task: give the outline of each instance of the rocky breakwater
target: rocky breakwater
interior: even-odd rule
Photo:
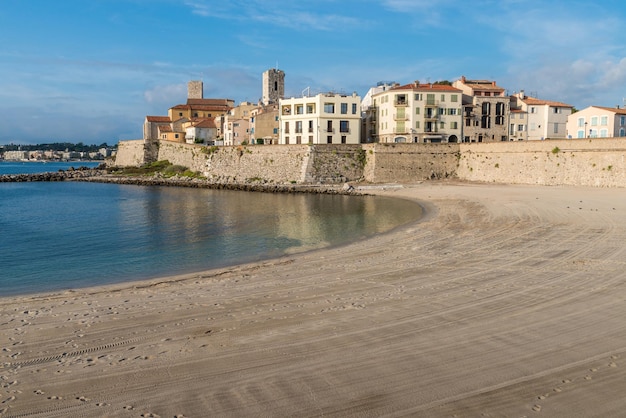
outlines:
[[[97,169],[79,168],[80,169],[61,170],[54,172],[50,172],[26,174],[8,174],[0,176],[0,182],[31,182],[46,181],[51,182],[55,181],[78,180],[83,180],[92,177],[106,174],[106,171]]]
[[[78,179],[81,181],[146,186],[166,186],[231,190],[248,191],[272,193],[316,193],[331,194],[354,195],[363,195],[364,193],[359,192],[352,186],[348,184],[340,185],[277,184],[257,182],[247,183],[219,182],[213,182],[203,178],[193,178],[182,176],[163,177],[159,175],[151,176],[119,176],[108,174],[101,174]]]

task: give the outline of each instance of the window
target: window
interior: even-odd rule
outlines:
[[[419,129],[420,127],[420,121],[416,121],[415,127],[417,128],[415,129]]]
[[[284,128],[284,132],[286,133],[290,133],[289,126],[289,122],[285,122]]]
[[[303,106],[304,105],[296,105],[296,114],[303,114],[304,109]]]
[[[289,144],[289,137],[287,137],[289,136],[285,137],[285,144]]]
[[[491,92],[484,92],[484,96],[486,97],[491,96]]]
[[[454,94],[452,94],[451,97],[451,102],[458,102],[458,95]]]
[[[276,135],[278,134],[278,128],[273,128],[273,134]]]
[[[324,106],[324,112],[327,113],[334,114],[335,112],[335,104],[333,103],[325,103]]]
[[[328,120],[327,123],[327,132],[333,132],[332,121],[333,120]]]
[[[491,103],[489,102],[483,102],[482,105],[482,115],[489,115],[491,112]]]
[[[350,132],[349,127],[349,121],[341,120],[340,123],[340,132],[343,133],[348,133]]]
[[[352,114],[356,115],[357,113],[357,105],[358,104],[354,103],[352,105]]]
[[[491,119],[489,116],[485,115],[481,117],[481,128],[488,129],[492,128],[491,127]]]
[[[595,116],[594,115],[591,119],[591,126],[597,126],[598,124],[598,118]]]
[[[620,119],[620,125],[622,126],[626,125],[626,116],[621,116]]]
[[[555,134],[559,132],[559,125],[558,123],[554,123],[554,131],[553,131]]]
[[[457,115],[457,109],[455,108],[449,108],[448,111],[448,115]]]
[[[441,99],[439,99],[443,102],[445,102],[445,94],[441,94]]]
[[[306,105],[306,112],[307,114],[311,114],[315,113],[315,105],[314,103],[310,103]]]
[[[295,132],[298,133],[302,133],[302,121],[296,121],[295,124]]]
[[[465,126],[470,127],[471,125],[471,120],[470,118],[466,118],[466,121]]]
[[[536,109],[535,107],[531,107],[530,109],[530,113],[532,114],[536,113]]]
[[[510,124],[510,129],[509,133],[512,134],[514,134],[515,128],[515,124]]]
[[[436,112],[440,115],[445,115],[446,111],[446,109],[444,108],[438,108],[438,112]]]
[[[301,144],[301,136],[299,135],[297,136],[296,137],[296,144]]]
[[[497,102],[496,105],[496,116],[503,116],[505,112],[505,104],[502,102]]]
[[[553,110],[554,114],[561,114],[562,112],[562,108],[556,107],[552,109],[555,109]]]
[[[584,130],[578,130],[577,133],[577,138],[584,138]]]
[[[608,137],[608,130],[606,129],[601,129],[600,132],[600,136],[601,138],[605,138]]]
[[[178,139],[179,138],[179,134],[175,134],[175,138]]]
[[[423,95],[419,93],[416,93],[414,97],[416,101],[420,101],[423,100]]]
[[[626,136],[626,129],[622,128],[621,128],[619,132],[619,136],[622,137]]]
[[[445,122],[441,121],[440,124],[440,128],[443,129],[445,128]]]
[[[328,144],[332,144],[332,136],[328,135],[330,136],[327,136],[327,142]]]
[[[455,130],[458,129],[458,123],[456,122],[451,122],[450,127],[450,128]]]
[[[577,126],[579,127],[583,127],[584,125],[584,123],[585,119],[583,118],[578,118],[577,121]]]
[[[420,108],[418,107],[414,108],[416,109],[416,115],[419,115],[420,113]]]
[[[395,104],[398,105],[406,105],[407,103],[407,98],[405,94],[396,94],[395,97]]]
[[[346,144],[347,140],[347,138],[344,134],[342,137],[341,135],[341,142],[342,144]]]
[[[313,122],[314,121],[310,120],[308,122],[308,131],[309,133],[313,133],[314,131],[313,126]]]
[[[519,132],[523,132],[524,130],[524,125],[522,124],[518,124],[517,129]]]
[[[182,117],[183,115],[183,113],[181,112],[179,112],[179,117]]]
[[[427,101],[426,99],[427,105],[432,105],[436,104],[435,101],[435,95],[433,94],[427,94]]]
[[[348,104],[346,103],[341,103],[340,108],[341,114],[347,114],[348,112]]]
[[[601,116],[601,126],[607,126],[608,124],[608,117],[606,116]]]

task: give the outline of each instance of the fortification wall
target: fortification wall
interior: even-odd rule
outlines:
[[[459,158],[459,144],[422,144],[400,143],[378,143],[376,144],[363,144],[366,160],[364,171],[364,179],[369,182],[376,183],[393,182],[408,183],[431,179],[438,179],[455,177]]]
[[[118,148],[115,160],[115,165],[122,167],[133,166],[139,166],[145,163],[145,140],[135,140],[119,141]]]
[[[605,187],[626,187],[626,138],[620,139],[581,139],[487,143],[431,144],[299,145],[277,145],[222,147],[207,147],[163,141],[158,142],[158,160],[168,160],[172,163],[185,166],[202,174],[212,181],[233,183],[237,182],[333,184],[352,181],[409,183],[431,179],[454,178],[471,181],[519,184],[562,185]],[[139,165],[143,163],[144,147],[143,141],[120,141],[116,162],[120,166]]]
[[[624,139],[570,139],[558,140],[460,144],[460,157],[457,172],[458,178],[471,181],[511,183],[517,184],[561,185],[604,187],[626,187],[626,138]]]
[[[185,166],[191,170],[199,172],[212,181],[219,182],[306,183],[338,183],[361,180],[363,171],[363,149],[358,145],[331,145],[325,146],[297,145],[210,147],[161,141],[159,147],[158,160],[167,160],[174,164]]]

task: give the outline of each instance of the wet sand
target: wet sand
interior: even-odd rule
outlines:
[[[626,404],[626,189],[487,185],[437,182],[366,190],[384,195],[420,200],[428,211],[422,222],[354,244],[253,264],[145,282],[41,295],[0,299],[0,416],[82,417],[319,416],[375,417],[416,416],[604,417],[622,415]]]

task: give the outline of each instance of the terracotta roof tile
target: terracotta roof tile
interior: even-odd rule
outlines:
[[[612,107],[614,108],[609,107],[595,106],[591,106],[593,107],[604,110],[608,111],[613,112],[620,115],[626,115],[626,109],[622,108],[618,108]]]
[[[573,108],[573,106],[571,105],[560,102],[544,100],[526,96],[524,99],[519,99],[528,105],[546,105],[556,107],[566,107]]]
[[[404,85],[400,86],[389,89],[388,91],[397,90],[427,91],[440,92],[446,91],[451,92],[457,92],[461,93],[462,91],[454,87],[448,85],[436,84],[419,84],[417,85],[414,83]]]
[[[172,122],[168,116],[146,116],[146,120],[149,122],[168,123]]]

